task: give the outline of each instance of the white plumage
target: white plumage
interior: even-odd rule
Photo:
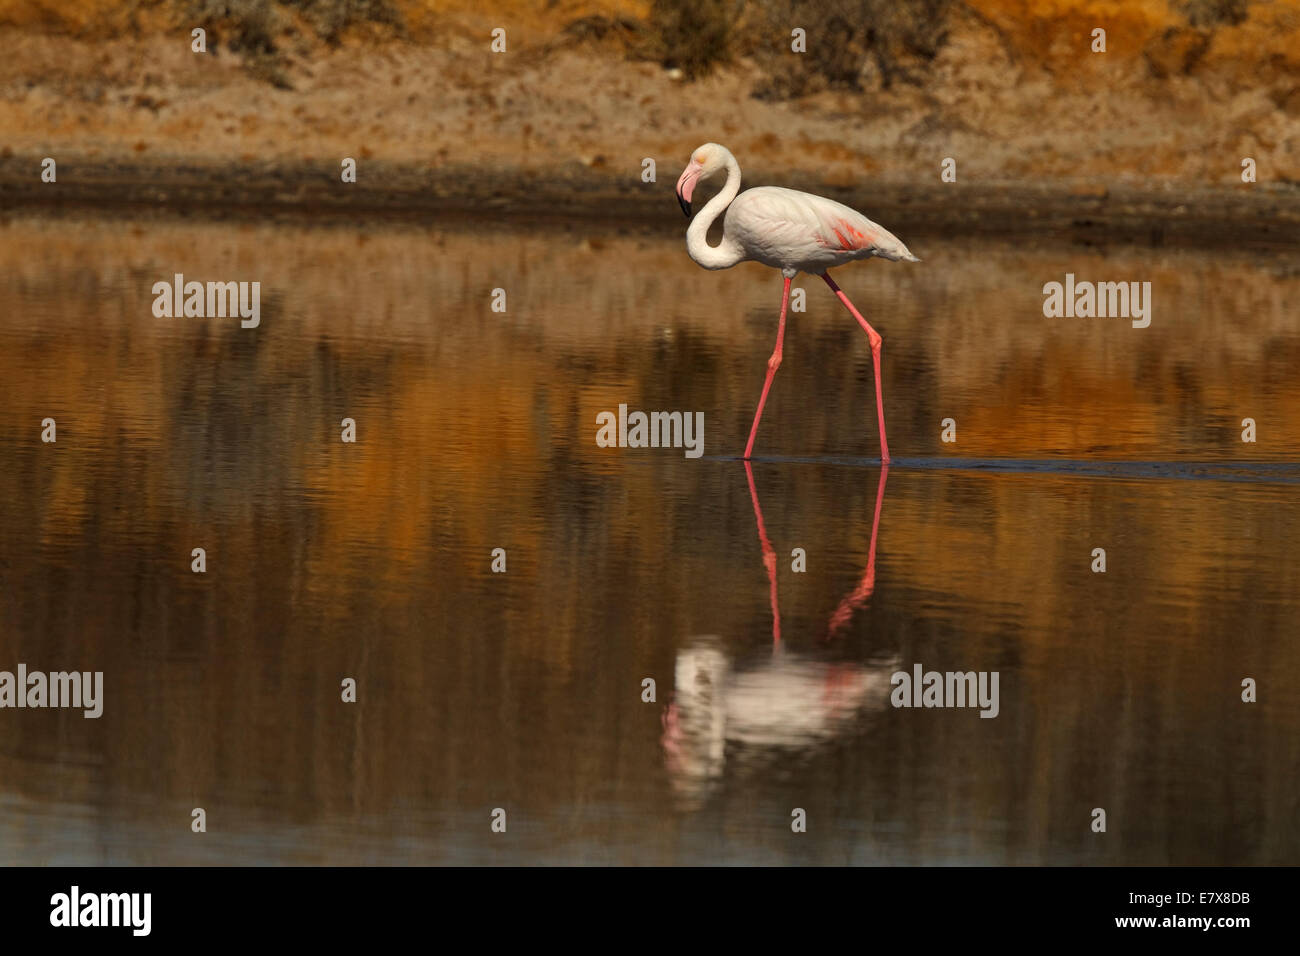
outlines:
[[[687,231],[687,252],[697,264],[713,270],[729,268],[743,261],[755,261],[782,271],[785,281],[776,345],[768,364],[768,372],[743,458],[749,460],[773,376],[780,363],[791,279],[800,271],[821,276],[869,336],[875,373],[876,405],[882,464],[890,462],[885,430],[880,362],[882,339],[830,277],[827,269],[856,260],[877,257],[893,261],[920,262],[897,237],[852,208],[823,197],[780,187],[759,187],[740,192],[741,169],[731,151],[715,143],[707,143],[696,149],[676,185],[677,198],[688,218],[691,214],[690,202],[697,183],[725,170],[725,185],[694,218]],[[706,241],[709,228],[724,211],[723,237],[716,247]]]
[[[895,261],[918,261],[898,238],[857,211],[838,202],[804,192],[778,187],[756,187],[740,193],[727,208],[723,230],[733,233],[746,252],[746,258],[780,269],[792,268],[812,274],[822,274],[827,268],[875,256]]]
[[[875,256],[893,261],[919,261],[899,238],[854,209],[830,199],[782,187],[757,187],[740,192],[740,167],[729,150],[714,143],[699,147],[678,184],[678,195],[687,209],[695,183],[725,169],[728,177],[721,191],[699,212],[687,232],[688,253],[696,263],[710,269],[727,268],[742,261],[756,261],[791,274],[793,270],[821,276],[828,268]],[[710,226],[725,209],[723,241],[716,247],[708,246],[706,236]]]
[[[676,653],[674,701],[665,717],[663,744],[674,789],[683,807],[698,806],[721,782],[728,762],[742,775],[746,770],[768,771],[771,764],[787,758],[792,751],[808,750],[850,732],[863,714],[888,708],[892,675],[901,664],[897,657],[880,657],[864,663],[833,663],[789,652],[776,653],[771,659],[736,668],[717,637],[704,635]]]

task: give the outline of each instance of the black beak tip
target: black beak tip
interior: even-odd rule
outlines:
[[[691,217],[691,210],[690,203],[685,200],[679,193],[677,195],[680,207],[687,218]]]

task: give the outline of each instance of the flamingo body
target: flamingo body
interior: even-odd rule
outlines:
[[[740,192],[727,208],[724,221],[724,232],[732,235],[745,253],[745,258],[784,271],[791,269],[821,276],[827,269],[857,260],[878,257],[894,261],[918,261],[898,238],[854,209],[830,199],[782,187],[756,187]]]
[[[694,218],[687,230],[687,252],[698,265],[713,270],[729,268],[743,261],[754,261],[781,270],[785,281],[776,343],[743,458],[750,458],[765,402],[781,358],[791,280],[799,271],[821,276],[869,336],[875,373],[876,403],[882,464],[890,462],[884,420],[881,374],[882,339],[828,274],[828,269],[856,260],[877,257],[892,261],[920,262],[900,239],[862,214],[838,202],[808,193],[779,187],[759,187],[740,192],[741,169],[729,149],[711,142],[696,149],[676,185],[677,198],[686,216],[691,217],[691,199],[697,183],[725,170],[727,178],[722,188]],[[707,242],[708,229],[725,210],[722,241],[715,247]]]
[[[896,656],[881,656],[864,663],[833,663],[794,653],[780,653],[765,662],[736,666],[716,637],[704,635],[677,652],[674,699],[665,714],[662,744],[678,804],[685,809],[700,807],[724,780],[728,766],[740,776],[769,772],[772,766],[787,762],[792,751],[807,750],[830,743],[850,732],[861,716],[888,709],[892,675],[901,664]]]

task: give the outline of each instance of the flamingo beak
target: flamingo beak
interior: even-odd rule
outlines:
[[[676,185],[676,193],[680,206],[688,219],[691,214],[690,200],[695,186],[703,172],[703,165],[691,161],[682,173]]]

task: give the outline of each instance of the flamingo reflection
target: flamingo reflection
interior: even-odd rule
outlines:
[[[878,483],[869,548],[868,564],[857,587],[844,598],[831,617],[828,626],[828,637],[837,636],[874,591],[876,550],[884,493],[888,472],[888,464],[881,467]],[[750,462],[744,461],[746,474],[766,569],[769,577],[771,606],[773,617],[773,646],[780,646],[780,622],[776,565],[776,555],[767,534]]]
[[[836,663],[783,647],[781,640],[776,554],[766,530],[750,463],[744,462],[765,567],[769,578],[773,634],[772,655],[758,662],[734,663],[721,638],[711,635],[695,638],[676,654],[674,699],[664,713],[663,745],[670,777],[680,803],[688,809],[700,805],[721,781],[728,762],[738,771],[766,765],[777,757],[814,748],[844,733],[860,713],[883,709],[888,703],[891,676],[900,665],[897,656],[880,657],[863,662]],[[838,635],[874,592],[876,548],[888,466],[882,467],[877,491],[867,566],[857,586],[840,603],[828,622],[827,637]]]

